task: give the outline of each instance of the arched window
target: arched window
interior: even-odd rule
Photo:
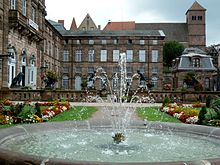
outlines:
[[[156,76],[152,76],[152,86],[153,84],[154,88],[157,88],[158,84],[158,78]]]
[[[206,89],[209,89],[210,87],[210,78],[206,77],[204,80],[204,85]]]
[[[67,76],[63,76],[62,81],[62,85],[64,89],[68,89],[69,87],[69,77]]]
[[[193,67],[200,67],[200,58],[194,58],[192,62],[193,62]]]
[[[75,90],[81,90],[81,85],[82,81],[80,76],[76,76],[75,79]]]

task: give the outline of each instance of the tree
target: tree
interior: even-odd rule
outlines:
[[[163,48],[163,59],[164,65],[169,66],[167,67],[171,67],[172,65],[172,60],[176,58],[181,55],[184,49],[183,45],[176,41],[169,41],[167,42],[166,42]]]

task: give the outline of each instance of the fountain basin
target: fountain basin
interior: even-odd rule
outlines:
[[[0,130],[0,164],[51,164],[70,164],[74,165],[79,164],[143,164],[161,164],[166,165],[189,164],[195,165],[202,164],[220,164],[220,138],[220,128],[192,125],[168,123],[155,122],[147,124],[147,128],[141,123],[137,122],[132,124],[126,133],[128,140],[126,144],[121,147],[111,142],[112,138],[111,134],[113,130],[108,126],[101,127],[94,124],[89,130],[87,123],[82,121],[83,122],[67,122],[43,123],[31,125],[24,125],[21,127],[14,127]],[[156,156],[154,161],[148,161],[139,159],[132,161],[125,161],[119,162],[117,159],[116,161],[92,159],[87,160],[85,159],[72,160],[68,159],[62,159],[57,155],[50,156],[45,154],[41,155],[31,155],[17,151],[13,148],[13,144],[17,144],[17,141],[25,141],[27,142],[33,140],[33,144],[37,138],[42,138],[37,143],[39,148],[45,148],[43,139],[48,142],[51,138],[51,143],[55,140],[57,135],[61,135],[58,140],[67,142],[60,145],[66,147],[66,151],[72,150],[68,145],[70,140],[77,141],[73,146],[80,145],[85,146],[86,145],[90,146],[93,142],[95,147],[97,147],[99,152],[103,151],[106,157],[113,155],[113,157],[118,157],[121,153],[123,157],[129,155],[135,154],[140,151],[146,153],[146,157],[148,155],[147,151],[142,151],[142,149],[147,149],[151,147],[143,141],[147,141],[150,143],[155,145],[155,147],[164,147],[164,151],[162,151]],[[194,147],[196,152],[197,152],[196,148],[202,147],[199,152],[205,151],[212,147],[213,153],[208,153],[205,157],[201,156],[192,160],[183,158],[171,161],[172,160],[158,160],[161,162],[157,162],[157,158],[170,151],[166,150],[167,146],[163,146],[167,139],[168,143],[175,140],[168,140],[175,135],[174,139],[178,139],[180,146],[176,152],[181,151],[181,143],[189,143],[192,148]],[[206,143],[201,144],[203,145],[194,146],[190,143],[191,139],[199,139]],[[168,135],[162,141],[162,143],[158,141],[164,135]],[[153,138],[157,141],[150,141],[149,137],[154,136]],[[111,150],[116,150],[118,154],[116,154]],[[93,138],[98,141],[95,142],[91,139]],[[192,152],[185,149],[188,148],[183,148],[187,152]],[[133,136],[134,142],[130,140]],[[144,137],[136,137],[139,135]],[[179,140],[183,137],[183,141]],[[58,144],[57,140],[54,144]],[[67,139],[64,138],[70,135]],[[170,146],[174,144],[167,144]],[[78,152],[80,149],[76,149]],[[149,153],[154,152],[153,150]],[[32,146],[32,144],[28,147]],[[90,134],[83,134],[88,133]]]

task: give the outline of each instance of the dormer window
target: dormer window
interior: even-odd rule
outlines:
[[[193,62],[192,65],[193,63],[193,67],[200,67],[200,58],[194,58],[192,62]]]

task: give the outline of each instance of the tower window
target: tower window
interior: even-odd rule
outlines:
[[[198,20],[202,21],[202,16],[198,16]]]
[[[196,16],[192,16],[192,20],[196,20]]]

